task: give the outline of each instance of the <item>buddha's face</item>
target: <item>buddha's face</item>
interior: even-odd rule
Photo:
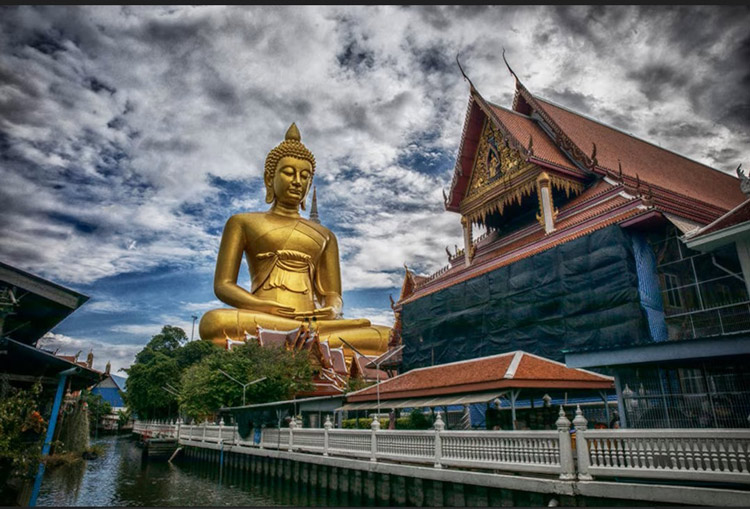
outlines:
[[[277,202],[290,207],[296,207],[304,198],[309,187],[312,176],[312,167],[309,161],[290,156],[285,156],[278,161],[272,184],[275,198]]]

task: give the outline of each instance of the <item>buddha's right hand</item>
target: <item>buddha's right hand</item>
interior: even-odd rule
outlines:
[[[296,312],[295,308],[272,300],[257,299],[257,301],[253,306],[253,310],[264,312],[272,315],[293,317]]]

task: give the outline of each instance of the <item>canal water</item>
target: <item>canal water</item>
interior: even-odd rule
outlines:
[[[95,460],[83,461],[71,467],[62,467],[46,472],[37,502],[38,506],[245,506],[253,507],[286,505],[279,502],[280,496],[247,481],[245,476],[233,475],[229,472],[220,472],[215,464],[199,462],[180,462],[173,464],[163,461],[141,461],[141,450],[130,436],[111,436],[93,440],[91,445],[100,444],[105,450],[104,455]]]

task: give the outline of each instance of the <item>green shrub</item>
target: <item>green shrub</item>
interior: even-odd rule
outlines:
[[[357,419],[351,418],[353,419],[346,419],[342,421],[342,428],[347,429],[371,429],[372,418],[361,418]],[[387,429],[388,425],[388,418],[380,418],[379,421],[380,421],[381,429]]]

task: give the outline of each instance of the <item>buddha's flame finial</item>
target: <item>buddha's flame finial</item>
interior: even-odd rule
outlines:
[[[301,141],[301,136],[299,131],[296,125],[296,123],[292,123],[288,130],[287,131],[285,136],[285,140],[288,140]]]

